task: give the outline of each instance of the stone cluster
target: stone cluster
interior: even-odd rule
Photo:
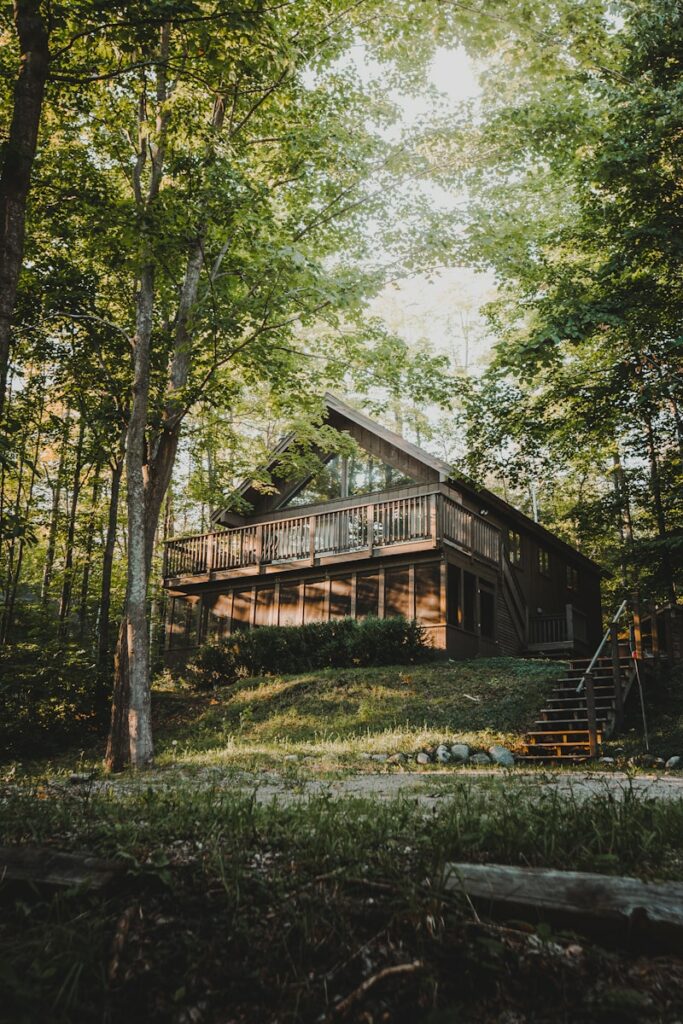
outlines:
[[[409,756],[404,753],[399,752],[391,754],[372,754],[366,755],[368,760],[395,765],[405,764],[412,760],[419,765],[437,764],[464,765],[498,765],[504,767],[513,767],[515,763],[514,755],[506,748],[500,745],[494,744],[486,751],[472,749],[468,744],[461,742],[450,743],[444,742],[435,747],[427,748]]]

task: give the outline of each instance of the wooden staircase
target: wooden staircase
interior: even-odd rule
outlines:
[[[591,758],[591,743],[588,702],[586,688],[576,691],[591,663],[589,659],[574,659],[563,677],[556,682],[546,706],[541,710],[532,730],[524,736],[525,750],[520,759],[526,762],[577,762]],[[596,729],[598,745],[614,731],[618,717],[616,685],[617,674],[611,657],[602,657],[594,660],[591,676],[593,683]],[[627,656],[618,656],[618,674],[622,708],[635,674],[633,659]]]

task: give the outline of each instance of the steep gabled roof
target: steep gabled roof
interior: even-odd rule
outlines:
[[[579,559],[595,570],[605,572],[595,561],[589,558],[486,488],[478,487],[456,476],[449,464],[409,441],[396,432],[387,428],[328,391],[323,398],[329,414],[336,419],[354,424],[389,445],[395,447],[434,474],[440,482],[455,485],[460,493],[472,501],[486,507],[536,536],[541,541]],[[280,457],[295,440],[295,434],[284,436],[273,450],[269,461],[263,469],[271,473],[275,471]],[[252,488],[253,480],[247,479],[237,488],[236,493],[243,496]],[[215,522],[230,514],[226,508],[213,513],[211,519]]]

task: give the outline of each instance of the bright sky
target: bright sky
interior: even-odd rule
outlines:
[[[388,286],[372,304],[371,312],[384,320],[389,327],[412,344],[427,341],[438,350],[448,352],[459,366],[467,365],[473,371],[485,358],[492,344],[479,313],[481,305],[495,296],[493,277],[488,274],[475,273],[467,268],[454,266],[445,268],[430,279],[418,274],[395,285]],[[476,99],[479,91],[475,66],[464,50],[439,49],[432,63],[430,81],[440,91],[445,102],[454,107],[464,101]],[[395,98],[403,108],[406,127],[430,115],[430,101],[404,96]],[[434,189],[434,202],[441,202],[438,190]]]

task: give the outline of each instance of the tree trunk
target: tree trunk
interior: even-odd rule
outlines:
[[[654,430],[651,416],[647,412],[644,418],[645,422],[651,489],[659,538],[663,540],[667,537],[667,526],[662,494],[658,460]],[[663,567],[668,599],[673,604],[677,603],[671,563],[668,553],[663,550],[662,555]]]
[[[56,479],[52,490],[53,494],[51,507],[50,522],[48,533],[48,538],[41,589],[41,603],[43,607],[47,606],[53,570],[59,521],[60,504],[66,453],[68,442],[70,417],[65,420]]]
[[[72,490],[67,531],[63,582],[59,610],[59,637],[64,639],[67,629],[67,620],[70,610],[73,585],[73,563],[76,522],[81,485],[82,458],[85,427],[85,419],[81,416],[79,424],[79,431],[76,451]]]
[[[124,465],[124,453],[122,449],[112,468],[107,528],[102,561],[101,596],[98,617],[97,664],[100,677],[104,676],[109,654],[109,638],[112,573],[118,521],[118,511],[121,481]]]
[[[37,142],[45,86],[49,65],[49,36],[40,8],[40,0],[14,0],[14,18],[20,53],[19,71],[14,87],[12,117],[4,146],[0,176],[0,418],[3,412],[11,343],[11,329],[24,248],[26,203]]]
[[[184,392],[192,359],[191,315],[196,301],[204,256],[205,222],[200,222],[189,249],[174,325],[167,395],[161,425],[147,446],[146,438],[150,382],[151,339],[154,296],[154,268],[151,261],[143,265],[137,297],[133,398],[127,435],[126,458],[128,513],[128,576],[125,609],[117,647],[111,725],[106,760],[109,770],[121,770],[127,748],[133,767],[142,767],[152,762],[153,756],[149,667],[149,637],[146,606],[155,535],[174,464],[183,418],[186,412]],[[149,185],[146,211],[156,199],[160,185],[164,154],[164,121],[163,104],[166,97],[164,70],[171,29],[164,25],[161,34],[161,68],[157,82],[157,99],[162,107],[156,121],[159,138]],[[221,96],[214,101],[212,128],[220,130],[225,114],[225,103]],[[134,191],[141,200],[139,171]],[[126,728],[129,742],[125,742]]]
[[[98,464],[96,468],[92,492],[92,507],[87,529],[79,606],[79,635],[82,639],[86,631],[90,575],[92,562],[92,554],[95,530],[96,513],[101,482],[101,468]]]

